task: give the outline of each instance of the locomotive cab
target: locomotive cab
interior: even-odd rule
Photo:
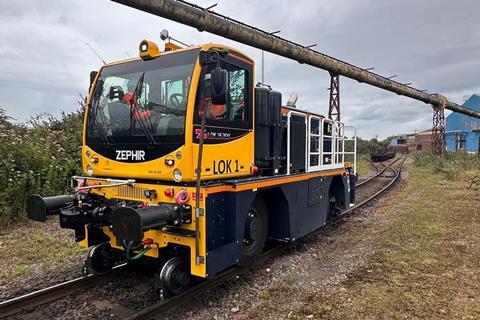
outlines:
[[[203,180],[251,175],[254,162],[254,153],[252,122],[253,106],[253,61],[230,48],[210,44],[200,47],[192,47],[142,55],[142,44],[140,48],[142,59],[138,59],[106,65],[101,69],[92,85],[88,110],[85,119],[83,150],[83,168],[85,173],[91,176],[115,177],[182,182],[195,181],[201,116],[206,112],[206,116],[203,166],[201,174]],[[212,104],[212,71],[216,68],[218,60],[221,68],[227,75],[225,104]],[[144,45],[153,45],[145,40]]]

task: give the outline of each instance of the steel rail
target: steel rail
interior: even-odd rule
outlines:
[[[306,46],[287,40],[273,33],[262,30],[242,22],[220,14],[213,11],[185,1],[177,0],[112,0],[112,1],[196,28],[200,31],[205,31],[266,51],[306,64],[323,69],[334,75],[339,75],[389,91],[424,102],[424,103],[462,113],[473,117],[480,118],[480,112],[472,110],[450,101],[438,94],[429,94],[423,91],[340,60],[332,57]]]
[[[251,267],[234,267],[221,273],[214,278],[209,280],[207,280],[178,295],[170,297],[146,308],[141,311],[126,318],[126,320],[149,319],[153,316],[159,315],[159,312],[165,312],[177,307],[181,306],[188,302],[195,297],[199,297],[199,294],[216,287],[223,283],[249,271]],[[281,244],[261,254],[257,259],[255,265],[260,265],[266,262],[270,259],[279,256],[288,249],[288,244]]]
[[[126,264],[120,264],[122,265],[115,266],[110,273],[103,275],[95,275],[91,274],[67,281],[42,289],[35,291],[4,301],[0,302],[0,318],[4,318],[27,308],[31,308],[43,304],[62,298],[78,290],[88,288],[102,282],[111,280],[117,276],[119,272],[123,272],[126,268]]]
[[[373,176],[356,184],[356,188],[362,187],[363,186],[371,181],[375,179],[384,173],[384,171],[388,168],[386,167],[381,170],[380,171],[377,167],[377,173]]]
[[[395,163],[401,159],[401,156],[393,161],[388,165],[386,165],[382,162],[381,162],[384,166],[385,167],[381,170],[378,169],[378,167],[374,167],[377,169],[377,173],[373,176],[363,181],[356,184],[357,189],[359,187],[360,187],[376,178],[383,174],[389,167],[389,165],[391,165]]]
[[[221,273],[212,279],[202,282],[181,294],[166,299],[150,306],[126,318],[128,320],[150,319],[170,310],[181,306],[187,303],[202,293],[214,288],[236,277],[249,271],[252,267],[234,267]],[[404,157],[398,170],[390,167],[401,158],[387,165],[386,169],[388,168],[395,172],[395,175],[387,185],[373,195],[353,207],[348,209],[338,216],[327,221],[327,225],[340,220],[351,214],[356,210],[366,205],[390,189],[397,180],[401,173],[401,168],[406,158]],[[289,243],[283,243],[263,253],[259,257],[255,265],[263,264],[269,260],[278,256],[285,252],[289,247]]]
[[[390,182],[384,187],[375,193],[371,196],[357,204],[353,207],[348,209],[342,213],[343,214],[338,217],[341,217],[347,214],[349,214],[360,207],[364,206],[372,201],[390,189],[396,182],[400,176],[401,174],[401,170],[405,161],[407,157],[405,156],[404,156],[402,161],[401,162],[398,170],[395,169],[391,167],[392,164],[387,165],[386,169],[387,168],[391,169],[395,174]]]
[[[18,312],[24,309],[33,307],[53,301],[69,295],[76,291],[93,286],[103,281],[108,281],[114,278],[118,273],[126,268],[126,263],[118,266],[114,267],[114,272],[102,276],[96,275],[89,275],[71,280],[46,288],[23,295],[6,301],[0,302],[0,319]],[[201,283],[195,286],[183,293],[159,302],[140,311],[126,318],[127,320],[148,319],[161,311],[165,312],[188,302],[201,293],[214,288],[223,283],[249,271],[251,267],[234,267],[220,274],[213,279]],[[340,215],[329,220],[328,224],[341,220],[358,209],[366,205],[390,189],[397,180],[401,173],[401,168],[406,158],[404,156],[398,170],[391,167],[394,163],[403,158],[399,158],[388,164],[383,170],[390,169],[396,174],[387,185],[373,195],[359,203],[353,207],[346,210]],[[259,255],[256,264],[257,266],[266,262],[270,259],[278,256],[285,252],[288,248],[290,244],[281,244]]]

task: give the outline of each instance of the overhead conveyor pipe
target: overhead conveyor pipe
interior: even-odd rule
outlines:
[[[200,31],[206,31],[241,43],[313,66],[317,67],[342,76],[405,96],[412,98],[437,107],[441,107],[480,119],[480,113],[444,99],[441,95],[430,94],[342,61],[301,45],[227,17],[189,3],[185,1],[165,0],[112,0],[112,1],[196,28]]]

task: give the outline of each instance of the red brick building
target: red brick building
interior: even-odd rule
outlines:
[[[414,139],[414,145],[415,151],[432,151],[432,131],[430,130],[425,130],[425,131],[415,134]]]

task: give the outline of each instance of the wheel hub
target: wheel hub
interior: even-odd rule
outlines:
[[[113,267],[115,263],[115,255],[109,243],[101,243],[91,249],[87,257],[85,264],[85,273],[104,274],[110,271]]]
[[[157,289],[164,290],[173,295],[178,294],[182,292],[187,288],[190,283],[190,277],[186,270],[184,263],[182,259],[178,257],[175,257],[170,259],[164,264],[159,273],[157,277],[158,282],[156,285]]]
[[[245,231],[244,238],[243,242],[247,245],[254,243],[258,235],[259,223],[258,219],[259,220],[258,216],[254,211],[250,211],[248,214],[247,218]]]

